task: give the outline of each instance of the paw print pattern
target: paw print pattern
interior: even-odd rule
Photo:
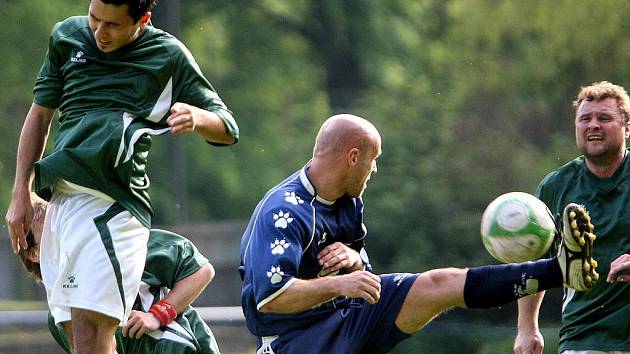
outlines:
[[[279,211],[278,214],[274,213],[273,214],[273,219],[275,220],[275,224],[274,224],[276,228],[287,228],[288,224],[295,220],[291,217],[289,212],[287,212]]]
[[[304,202],[300,197],[296,195],[294,191],[290,192],[286,191],[288,192],[285,192],[285,201],[286,201],[294,205],[296,205],[303,204]]]
[[[283,278],[284,273],[281,271],[280,266],[272,266],[270,271],[267,272],[267,275],[270,280],[271,284],[276,284],[282,281],[282,276]]]
[[[285,249],[287,249],[290,245],[289,241],[288,243],[284,238],[281,240],[275,239],[275,241],[274,242],[270,244],[271,249],[272,249],[271,253],[275,255],[279,255],[283,254]]]

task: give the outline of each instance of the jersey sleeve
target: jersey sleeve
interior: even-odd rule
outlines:
[[[210,262],[198,250],[192,242],[178,235],[170,233],[162,232],[164,237],[171,237],[172,239],[162,243],[160,247],[150,247],[143,277],[149,277],[153,278],[153,282],[172,289],[175,283],[191,275],[197,271],[203,266]],[[155,236],[156,231],[152,230],[151,238]]]
[[[48,48],[42,65],[36,79],[34,90],[34,103],[50,108],[58,108],[60,104],[63,92],[63,87],[64,81],[61,70],[63,63],[63,57],[56,44],[56,34],[62,23],[57,23],[53,28],[50,36]]]
[[[297,277],[303,250],[304,234],[308,233],[300,219],[297,211],[281,207],[263,208],[258,216],[247,254],[245,262],[246,272],[249,276],[256,305],[258,309],[274,299],[285,291]]]
[[[175,74],[175,82],[177,82],[177,86],[175,90],[176,100],[187,103],[217,114],[223,121],[229,134],[238,140],[239,136],[239,130],[231,111],[227,107],[210,83],[204,76],[194,58],[187,48],[181,43],[179,53],[176,60],[175,67],[177,68]],[[211,143],[214,145],[224,145],[222,144]]]

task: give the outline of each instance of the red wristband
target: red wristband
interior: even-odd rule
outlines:
[[[163,299],[154,304],[149,311],[149,312],[153,314],[157,317],[161,324],[163,326],[173,321],[177,317],[177,313],[174,307]]]

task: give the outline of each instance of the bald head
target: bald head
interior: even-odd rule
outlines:
[[[350,149],[357,148],[363,150],[372,146],[380,145],[380,135],[372,123],[360,117],[349,114],[339,114],[331,117],[326,120],[321,127],[316,138],[313,154],[313,158],[323,157],[328,155],[344,153]]]
[[[340,114],[328,118],[321,127],[316,139],[313,155],[307,173],[320,197],[332,201],[343,195],[354,197],[360,197],[365,189],[370,176],[377,171],[376,160],[381,152],[381,138],[376,128],[368,121],[360,117],[348,114]]]

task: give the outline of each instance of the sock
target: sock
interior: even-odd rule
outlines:
[[[540,291],[563,286],[563,279],[560,267],[556,258],[552,258],[531,262],[514,264],[492,265],[470,268],[467,273],[464,291],[464,300],[468,308],[484,308],[497,307],[514,301],[521,297],[534,294]]]

